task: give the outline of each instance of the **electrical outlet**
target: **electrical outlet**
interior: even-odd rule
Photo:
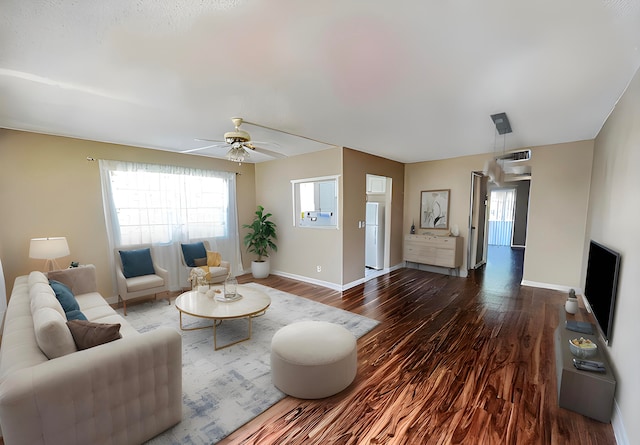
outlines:
[[[321,272],[322,271],[322,267],[319,265],[317,265],[317,272]]]

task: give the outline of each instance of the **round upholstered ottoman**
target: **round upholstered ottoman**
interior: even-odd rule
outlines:
[[[343,327],[332,323],[320,321],[301,321],[286,326],[277,331],[272,340],[271,347],[271,359],[272,379],[275,386],[288,395],[304,399],[317,399],[331,396],[345,389],[354,380],[357,370],[357,355],[356,340],[353,334]]]

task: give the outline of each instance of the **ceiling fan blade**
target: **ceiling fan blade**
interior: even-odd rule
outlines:
[[[224,142],[218,141],[208,141],[211,142],[216,142],[215,144],[211,144],[201,147],[180,151],[180,153],[184,153],[183,154],[195,152],[211,148],[218,147],[228,147],[229,145]],[[204,141],[206,140],[199,139],[198,140]]]
[[[193,139],[197,141],[210,142],[216,142],[221,144],[225,144],[226,143],[225,141],[215,140],[206,139],[200,138],[195,138]]]
[[[281,153],[266,149],[257,146],[251,145],[246,145],[246,147],[250,149],[259,153],[264,154],[271,157],[279,159],[286,158],[287,156]]]

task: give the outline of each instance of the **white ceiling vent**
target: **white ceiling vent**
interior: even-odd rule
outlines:
[[[524,150],[518,150],[509,152],[502,155],[496,156],[496,159],[508,162],[525,161],[531,159],[531,149],[526,149]]]

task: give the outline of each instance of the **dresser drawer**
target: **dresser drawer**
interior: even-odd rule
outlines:
[[[462,238],[458,237],[440,237],[428,235],[406,235],[404,245],[404,257],[405,261],[451,268],[455,268],[461,266],[462,262]]]

